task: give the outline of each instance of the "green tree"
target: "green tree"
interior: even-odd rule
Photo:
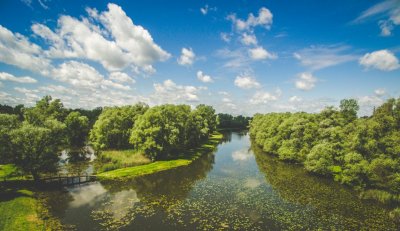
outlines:
[[[65,125],[55,120],[46,120],[43,127],[35,126],[26,122],[20,127],[11,131],[10,134],[13,157],[13,163],[23,171],[32,175],[35,180],[39,180],[40,173],[47,172],[52,172],[56,171],[59,158],[59,153],[63,143],[63,130],[65,129]]]
[[[86,116],[82,116],[79,112],[72,112],[70,113],[69,113],[65,120],[66,130],[66,136],[67,142],[69,146],[75,149],[77,148],[81,148],[85,145],[86,139],[88,135],[89,129],[89,122],[87,117]]]
[[[131,106],[113,107],[104,108],[98,119],[95,123],[90,133],[90,140],[95,149],[116,149],[127,148],[131,147],[129,140],[130,134],[136,120],[143,114],[148,110],[148,106],[142,103]]]
[[[6,163],[10,163],[12,158],[10,134],[11,131],[16,128],[20,126],[20,122],[18,117],[17,115],[7,114],[0,114],[0,163],[4,164]]]
[[[357,100],[353,99],[344,99],[340,101],[340,110],[343,116],[347,121],[351,121],[357,118],[357,113],[359,109],[359,106]]]
[[[37,101],[35,107],[29,108],[25,108],[24,113],[24,117],[27,122],[33,124],[33,125],[42,126],[46,120],[51,119],[55,119],[61,122],[65,119],[66,111],[63,105],[59,99],[57,99],[53,100],[51,96],[46,96],[41,99],[41,100]]]

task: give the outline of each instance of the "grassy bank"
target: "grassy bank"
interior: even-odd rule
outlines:
[[[0,165],[0,182],[5,181],[9,181],[22,180],[29,179],[25,176],[22,176],[19,172],[17,168],[12,164],[7,164],[3,165]]]
[[[217,146],[219,142],[223,137],[223,135],[219,133],[213,133],[210,137],[204,144],[197,148],[188,151],[188,153],[183,153],[179,158],[174,160],[158,161],[151,163],[143,165],[131,167],[123,168],[101,173],[97,175],[100,180],[118,179],[129,178],[153,173],[175,168],[182,166],[189,165],[193,161],[202,155],[213,150]]]
[[[3,184],[0,188],[0,230],[28,230],[32,231],[49,230],[61,230],[62,228],[61,223],[50,215],[48,210],[45,204],[45,200],[39,196],[32,190],[25,187],[19,188],[14,186],[12,187],[5,187]]]
[[[99,173],[109,171],[126,167],[130,167],[135,166],[147,164],[151,162],[150,159],[149,159],[142,154],[138,153],[133,150],[104,150],[106,151],[101,151],[97,163],[97,172]]]

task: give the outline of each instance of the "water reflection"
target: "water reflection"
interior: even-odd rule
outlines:
[[[394,223],[388,218],[387,211],[373,203],[364,203],[356,197],[354,192],[328,180],[309,175],[301,167],[283,163],[263,153],[255,147],[251,147],[247,133],[228,133],[224,143],[220,144],[217,151],[201,157],[191,165],[184,167],[136,178],[128,181],[96,183],[70,189],[53,196],[54,212],[67,224],[75,224],[78,230],[250,230],[386,230],[396,230]]]
[[[372,230],[396,230],[396,227],[388,215],[388,211],[381,206],[374,203],[361,201],[357,196],[356,192],[337,183],[331,180],[311,175],[300,166],[298,166],[284,163],[275,158],[263,153],[259,147],[253,147],[257,163],[260,170],[264,175],[266,180],[285,202],[295,206],[289,209],[293,214],[298,212],[296,207],[303,206],[303,213],[306,212],[309,217],[319,218],[318,222],[308,218],[308,222],[302,222],[301,226],[310,227],[314,226],[331,227],[335,229],[346,229],[357,230],[361,229]],[[291,220],[293,218],[286,218]]]

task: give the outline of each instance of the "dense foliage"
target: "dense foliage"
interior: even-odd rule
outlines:
[[[244,129],[248,128],[251,117],[246,117],[241,115],[235,116],[233,116],[229,114],[219,113],[218,116],[218,122],[219,120],[218,128],[223,129]]]
[[[64,121],[67,115],[66,110],[60,100],[53,100],[50,96],[46,96],[38,101],[34,107],[26,108],[19,106],[15,107],[22,109],[23,115],[21,116],[13,110],[4,112],[11,112],[8,114],[0,114],[0,129],[1,133],[0,140],[0,163],[12,163],[24,172],[30,174],[37,180],[40,173],[56,171],[60,152],[68,143],[73,143],[78,145],[82,145],[82,141],[76,141],[76,136],[85,132],[85,120],[87,124],[87,118],[74,114],[68,116],[68,120]],[[83,122],[82,126],[76,126],[75,118]],[[84,130],[71,132],[75,128]],[[65,122],[68,124],[68,130]],[[11,107],[3,107],[8,109]]]
[[[138,152],[153,160],[174,157],[185,149],[191,147],[196,147],[212,133],[217,129],[217,119],[214,108],[201,104],[193,110],[187,105],[166,105],[154,107],[150,109],[148,105],[141,103],[135,105],[118,107],[96,108],[92,110],[76,109],[65,109],[60,99],[54,99],[50,96],[46,96],[37,102],[34,107],[26,108],[22,105],[14,107],[0,104],[0,164],[13,164],[25,173],[33,175],[36,180],[41,173],[56,171],[61,149],[67,149],[70,160],[80,160],[80,152],[89,140],[96,150],[105,149],[122,149],[133,148]]]
[[[340,109],[329,107],[317,114],[301,113],[284,113],[256,114],[250,124],[250,134],[254,142],[265,152],[276,155],[282,160],[302,163],[308,171],[318,174],[332,177],[337,181],[361,189],[374,190],[364,195],[368,197],[381,197],[388,194],[389,200],[396,200],[400,191],[400,99],[391,99],[376,109],[371,117],[356,118],[359,107],[355,99],[341,100]]]
[[[211,106],[199,105],[193,110],[187,105],[163,105],[151,108],[142,116],[136,121],[131,134],[130,141],[136,149],[142,152],[149,158],[153,160],[158,159],[163,159],[176,156],[180,154],[187,148],[196,147],[202,141],[207,138],[210,134],[216,130],[217,123],[215,111]]]
[[[104,108],[98,119],[95,123],[92,130],[90,132],[90,140],[93,146],[97,149],[119,149],[130,148],[129,138],[131,133],[131,130],[134,124],[138,117],[146,112],[148,108],[148,106],[144,104],[140,103],[135,105],[130,106],[116,107],[112,107]]]

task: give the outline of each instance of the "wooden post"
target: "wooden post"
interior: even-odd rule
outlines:
[[[79,180],[78,181],[79,185],[81,183],[80,172],[78,175]]]

